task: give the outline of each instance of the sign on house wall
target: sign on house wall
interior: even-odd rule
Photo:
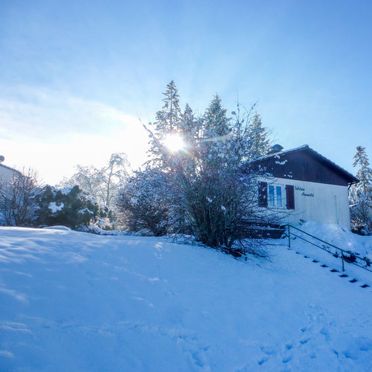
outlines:
[[[306,192],[305,188],[300,186],[296,186],[295,189],[296,191],[300,191],[302,193],[299,195],[306,197],[314,197],[314,193],[312,192]]]
[[[288,222],[293,223],[298,223],[300,219],[307,221],[314,221],[324,223],[338,224],[345,228],[350,229],[350,217],[348,197],[348,188],[345,186],[324,184],[318,183],[284,179],[277,179],[276,182],[290,184],[294,185],[295,193],[295,211],[289,211]]]

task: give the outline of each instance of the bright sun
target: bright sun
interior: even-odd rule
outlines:
[[[179,134],[173,133],[174,134],[169,134],[165,137],[163,142],[169,151],[173,153],[185,149],[186,145],[183,139]]]

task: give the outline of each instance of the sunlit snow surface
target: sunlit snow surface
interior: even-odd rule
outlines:
[[[0,228],[0,371],[315,371],[372,371],[372,290],[363,289],[282,246],[269,246],[271,260],[241,262],[223,254],[201,247],[169,243],[166,239],[120,236],[100,236],[63,230]]]

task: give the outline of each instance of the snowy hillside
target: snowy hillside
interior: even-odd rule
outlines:
[[[372,287],[363,289],[283,246],[269,246],[271,260],[241,262],[215,251],[195,246],[174,244],[164,239],[121,236],[100,236],[63,230],[40,229],[0,228],[0,371],[298,371],[372,371]],[[301,250],[301,244],[296,241],[297,249]]]

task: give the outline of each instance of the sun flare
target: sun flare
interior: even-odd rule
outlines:
[[[174,133],[173,134],[169,134],[164,138],[164,142],[163,142],[165,146],[170,152],[174,153],[185,149],[186,145],[181,135]]]

